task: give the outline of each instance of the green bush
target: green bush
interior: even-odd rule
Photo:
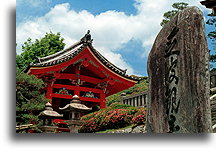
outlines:
[[[42,80],[38,79],[37,77],[33,75],[29,75],[25,73],[23,73],[20,69],[16,69],[16,121],[17,125],[32,123],[38,123],[39,121],[38,117],[37,116],[41,110],[43,110],[45,103],[49,101],[49,100],[46,99],[43,91],[42,91],[45,85]]]
[[[112,95],[106,98],[107,102],[106,100],[106,106],[109,106],[114,103],[119,103],[121,99],[120,93],[119,95],[118,93],[113,95]]]
[[[128,96],[143,92],[147,90],[148,88],[148,77],[139,77],[141,78],[140,82],[134,85],[134,86],[122,91],[107,97],[106,100],[106,105],[109,106],[114,103],[120,103],[121,99],[121,94],[124,93]]]
[[[110,106],[110,108],[115,109],[119,109],[128,108],[130,107],[135,108],[133,106],[125,104],[121,104],[117,102],[116,103],[112,103]]]

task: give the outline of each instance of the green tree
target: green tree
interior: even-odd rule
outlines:
[[[16,55],[16,65],[19,69],[24,70],[27,65],[33,62],[33,63],[37,61],[37,57],[44,57],[55,53],[64,49],[65,43],[63,42],[64,40],[65,39],[60,36],[60,33],[55,34],[51,32],[50,33],[46,33],[46,34],[41,40],[37,39],[33,42],[31,38],[28,38],[26,42],[22,45],[22,51],[23,51],[20,55]]]
[[[173,3],[172,8],[173,6],[174,10],[172,10],[165,12],[163,16],[164,18],[160,24],[162,26],[163,26],[169,22],[173,16],[174,16],[180,11],[188,7],[188,4],[183,2],[179,2],[177,3]]]
[[[215,31],[216,25],[216,16],[215,16],[211,14],[207,15],[209,16],[209,18],[206,23],[207,25],[214,26],[214,28],[213,26],[214,30],[210,31],[207,36],[212,40],[213,47],[214,48],[209,50],[215,50],[215,54],[211,54],[210,57],[210,61],[214,63],[216,63],[216,29]],[[212,68],[215,66],[211,65]]]
[[[209,16],[209,18],[206,23],[208,25],[215,26],[213,28],[216,28],[216,16],[215,16],[211,14],[207,15]],[[214,30],[209,32],[208,35],[208,37],[214,41],[215,41],[216,37],[216,30],[214,29]]]
[[[37,77],[33,75],[29,75],[23,72],[19,69],[16,69],[16,121],[17,125],[25,124],[30,123],[35,123],[35,124],[39,123],[38,114],[44,107],[45,103],[49,101],[45,98],[43,91],[42,93],[42,87],[43,89],[45,85],[42,80],[38,79]]]

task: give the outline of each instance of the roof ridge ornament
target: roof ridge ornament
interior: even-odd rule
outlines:
[[[126,74],[127,70],[126,68],[124,71],[123,69],[123,74]]]
[[[82,39],[81,37],[81,42],[84,43],[90,43],[91,44],[93,40],[94,39],[91,39],[90,29],[89,31],[88,29],[87,34],[85,34],[85,35]]]

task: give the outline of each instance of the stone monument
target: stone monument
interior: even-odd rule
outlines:
[[[148,73],[150,78],[148,111],[147,120],[147,131],[157,133],[203,133],[212,132],[210,104],[209,99],[209,53],[206,40],[204,24],[202,12],[196,7],[191,7],[185,9],[177,14],[170,22],[163,27],[157,36],[148,58]]]

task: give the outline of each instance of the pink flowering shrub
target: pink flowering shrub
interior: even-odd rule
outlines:
[[[135,124],[140,125],[145,123],[146,119],[146,110],[144,108],[140,108],[138,112],[136,113],[132,119],[132,123]]]
[[[132,124],[132,119],[136,116],[134,115],[138,116],[137,113],[140,113],[140,115],[142,111],[139,111],[140,109],[133,107],[127,107],[120,109],[118,108],[120,107],[114,107],[115,109],[112,108],[112,106],[87,115],[86,115],[81,118],[84,122],[82,126],[79,131],[80,132],[94,132],[101,131],[109,129],[113,129],[125,127],[126,126]]]

